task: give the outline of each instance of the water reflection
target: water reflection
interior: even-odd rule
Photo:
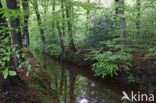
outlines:
[[[120,101],[121,96],[114,92],[110,89],[107,88],[107,86],[105,86],[105,83],[97,83],[97,82],[92,80],[91,78],[86,78],[90,76],[86,76],[88,75],[93,75],[91,74],[83,73],[86,74],[82,76],[80,72],[76,71],[81,69],[77,68],[75,68],[75,67],[71,65],[67,65],[62,63],[60,63],[46,56],[35,54],[34,55],[36,58],[45,69],[46,66],[47,73],[50,75],[51,87],[58,91],[60,103],[121,103],[121,99]],[[86,72],[83,70],[81,70],[81,72]],[[107,84],[107,82],[106,83],[107,85],[111,85],[113,84]],[[101,82],[103,82],[102,80]]]
[[[84,98],[83,99],[79,99],[75,102],[80,103],[89,103],[89,100],[88,100]]]

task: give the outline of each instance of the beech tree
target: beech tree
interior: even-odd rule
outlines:
[[[23,33],[25,37],[26,48],[27,47],[28,49],[30,44],[29,35],[28,27],[29,15],[29,4],[28,0],[22,0],[22,4],[24,12],[24,22]]]
[[[125,38],[126,36],[126,26],[124,14],[124,0],[115,0],[117,7],[115,11],[116,15],[116,17],[119,13],[121,17],[120,18],[120,36],[121,38]]]
[[[64,10],[65,8],[64,4],[64,0],[61,0],[61,5],[62,13],[62,17],[63,21],[65,18],[65,14]],[[64,37],[65,35],[65,22],[62,22],[62,26],[63,32],[62,33]]]
[[[136,0],[136,9],[137,13],[136,22],[136,27],[137,33],[136,31],[136,36],[140,36],[140,8],[141,4],[140,0]]]
[[[20,83],[24,83],[22,82],[21,82],[18,76],[15,71],[17,70],[15,69],[19,69],[20,62],[21,63],[24,59],[22,57],[22,52],[21,50],[22,46],[22,42],[20,28],[20,24],[17,11],[18,13],[17,1],[15,0],[6,0],[6,3],[9,10],[8,10],[10,14],[6,16],[4,12],[5,12],[5,10],[2,6],[2,4],[1,0],[0,1],[0,22],[1,20],[0,27],[0,55],[0,64],[1,72],[3,75],[4,79],[7,79],[2,83],[3,85],[3,90],[7,90],[11,88],[11,86],[18,85]],[[9,18],[10,23],[8,23],[7,23],[6,17],[10,17]],[[13,11],[15,14],[15,11],[17,15],[12,15]],[[9,28],[8,24],[11,26]],[[11,31],[11,35],[8,34],[10,33]],[[8,31],[10,30],[10,32]]]
[[[61,31],[59,20],[58,21],[57,19],[55,24],[53,20],[52,26],[52,30],[54,30],[54,26],[56,25],[58,31],[59,39],[60,47],[63,53],[64,53],[64,47],[63,36],[65,33],[64,28],[65,30],[64,25],[63,23],[63,27]],[[53,2],[52,9],[53,7],[53,15],[54,17],[55,8],[56,4],[55,6],[55,0]],[[61,0],[61,9],[63,10],[63,8],[64,8],[63,4],[63,0]],[[64,11],[63,11],[62,12],[62,18],[64,18]]]
[[[64,47],[63,38],[63,34],[60,28],[60,26],[59,22],[56,23],[57,27],[59,36],[60,47],[62,51],[63,53],[64,51]]]
[[[16,47],[16,49],[14,55],[14,62],[16,67],[18,67],[18,66],[23,59],[22,58],[22,53],[21,48],[23,47],[22,45],[22,41],[20,29],[20,21],[18,15],[16,18],[15,15],[11,15],[10,20],[10,24],[12,29],[11,31],[11,35],[12,45]],[[10,8],[10,11],[13,11],[18,12],[18,8],[19,9],[17,5],[17,1],[15,0],[6,0],[7,6],[9,10]]]
[[[73,36],[72,25],[72,21],[68,20],[67,22],[68,28],[68,43],[69,41],[68,46],[68,51],[71,52],[76,52],[75,43],[74,45]],[[66,12],[66,16],[67,18],[71,18],[72,16],[72,1],[70,0],[66,0],[65,3]]]
[[[41,38],[43,50],[43,53],[47,52],[46,51],[46,43],[44,31],[42,27],[41,17],[39,11],[38,4],[36,0],[33,0],[32,4],[33,4],[36,15],[37,19],[37,21],[40,31]]]
[[[18,76],[27,79],[28,71],[33,67],[32,71],[35,71],[29,77],[35,76],[34,82],[38,90],[38,92],[29,90],[26,94],[30,94],[40,96],[41,102],[47,103],[46,100],[49,102],[54,99],[58,99],[58,102],[67,102],[74,103],[79,99],[81,103],[85,99],[75,98],[82,92],[77,90],[85,85],[85,90],[87,90],[86,95],[88,99],[86,101],[91,102],[97,99],[97,103],[103,103],[101,96],[92,100],[91,90],[97,88],[88,88],[87,85],[92,85],[92,82],[85,79],[83,75],[93,79],[92,76],[101,76],[100,81],[104,78],[109,78],[121,80],[127,84],[134,83],[140,85],[141,90],[145,89],[145,91],[156,91],[155,85],[156,83],[154,76],[156,75],[154,68],[156,68],[156,29],[155,31],[156,23],[156,0],[0,0],[0,74],[0,85],[4,90],[8,89],[19,81],[21,82]],[[6,95],[13,94],[8,90],[1,95],[1,89],[0,91],[0,100],[2,96],[8,99]],[[90,72],[92,71],[95,75],[88,76],[84,70],[87,66]],[[79,66],[84,66],[85,68],[80,69],[73,66],[73,64]],[[29,96],[24,95],[25,91],[20,102],[25,103],[22,99]],[[22,41],[22,33],[23,33],[26,39]],[[12,102],[7,100],[8,103],[19,103],[15,101]],[[22,43],[25,44],[27,48],[23,48]],[[24,57],[31,62],[24,61]],[[77,77],[77,73],[83,74]],[[85,84],[79,82],[87,81]],[[51,94],[56,93],[56,97]],[[23,50],[26,55],[22,54]],[[141,76],[145,77],[142,80]],[[56,58],[58,61],[54,62]],[[31,1],[32,5],[29,5]],[[16,97],[16,93],[13,97]]]

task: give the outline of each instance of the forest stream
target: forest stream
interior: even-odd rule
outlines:
[[[62,63],[51,58],[49,56],[36,53],[33,53],[34,56],[43,68],[47,70],[47,71],[51,77],[51,86],[56,90],[58,90],[59,102],[62,103],[122,103],[124,102],[121,102],[122,92],[124,90],[129,91],[129,89],[125,87],[118,83],[118,84],[114,81],[98,78],[100,77],[95,77],[93,73],[89,69],[72,65],[73,64]],[[130,102],[126,102],[124,103],[129,103]]]
[[[135,103],[156,103],[156,0],[0,0],[0,103]]]

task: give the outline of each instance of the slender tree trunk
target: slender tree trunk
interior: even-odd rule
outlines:
[[[120,28],[120,24],[118,19],[119,9],[119,0],[115,0],[115,7],[116,5],[115,11],[114,20],[115,22],[113,26],[114,26],[116,31],[113,33],[118,33],[118,31]]]
[[[75,45],[73,41],[73,37],[72,32],[73,34],[72,29],[72,25],[71,21],[68,20],[67,22],[68,28],[68,42],[69,40],[68,49],[69,53],[73,52],[77,52],[76,51]],[[70,0],[66,0],[66,14],[67,18],[71,18],[72,14],[72,6],[71,8],[72,5]]]
[[[120,26],[121,30],[120,35],[121,38],[125,38],[126,36],[126,26],[125,19],[126,18],[122,17],[120,19]],[[124,8],[122,6],[124,6],[124,0],[120,0],[120,5],[121,5],[119,12],[121,15],[124,15]]]
[[[33,4],[36,15],[37,19],[37,21],[40,31],[41,39],[42,41],[43,53],[46,53],[46,42],[44,34],[44,31],[42,27],[41,18],[38,7],[37,0],[34,0]]]
[[[90,18],[89,14],[90,16],[90,12],[91,11],[87,10],[87,22],[86,27],[88,30],[88,22]],[[90,0],[87,0],[88,3],[90,3]]]
[[[90,12],[91,11],[87,10],[87,20],[89,20],[89,16]],[[87,0],[88,3],[90,3],[90,0]]]
[[[47,7],[48,3],[49,0],[47,1],[42,1],[42,5],[44,6],[44,21],[46,21],[47,13],[47,12],[48,8],[47,10],[48,6]]]
[[[62,33],[60,26],[60,24],[57,20],[56,25],[58,31],[59,37],[59,39],[60,47],[62,51],[63,53],[64,51],[64,45],[63,38],[63,34],[64,30]],[[55,2],[54,0],[53,7],[53,12],[55,12]],[[54,31],[54,21],[53,23],[53,26],[52,27]],[[62,8],[62,7],[61,6],[61,8]]]
[[[121,17],[120,20],[120,26],[121,30],[120,35],[121,38],[126,38],[126,32],[125,28],[126,30],[125,18]]]
[[[55,9],[55,0],[53,0],[52,8],[53,12],[53,16],[54,15]],[[53,19],[52,26],[53,33],[55,33],[55,23]]]
[[[137,37],[140,36],[140,7],[141,3],[140,0],[136,0],[136,7],[137,11],[136,24],[136,28],[137,30],[136,35]]]
[[[120,18],[120,38],[126,38],[126,27],[125,18],[123,17],[124,13],[124,7],[123,9],[124,4],[124,0],[115,0],[117,5],[118,5],[118,6],[115,11],[117,17],[118,14],[121,14],[123,16],[121,17]]]
[[[23,0],[22,3],[24,12],[25,12],[24,18],[24,22],[23,33],[25,37],[26,42],[26,46],[28,49],[30,44],[29,35],[28,27],[29,13],[29,4],[28,0]]]
[[[63,35],[60,28],[59,22],[57,22],[57,25],[56,23],[59,35],[60,49],[61,47],[62,52],[64,52],[64,46],[63,39]]]
[[[64,8],[64,0],[61,0],[61,4],[62,14],[62,18],[65,19]],[[63,28],[62,26],[63,32],[62,33],[64,37],[65,35],[65,22],[63,20],[62,24]]]

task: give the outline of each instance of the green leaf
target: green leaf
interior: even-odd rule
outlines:
[[[25,54],[22,54],[22,58],[26,57],[25,56]]]
[[[9,71],[9,75],[12,76],[13,76],[17,75],[16,71]]]
[[[0,66],[1,64],[4,68],[5,65],[5,62],[0,61]]]
[[[8,68],[3,71],[2,72],[2,73],[4,77],[4,79],[6,79],[8,75]]]
[[[31,67],[30,63],[27,67],[28,71],[32,70],[31,69]]]

